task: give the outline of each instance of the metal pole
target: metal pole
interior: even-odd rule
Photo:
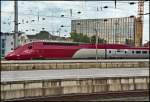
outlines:
[[[39,8],[38,10],[38,22],[39,20]]]
[[[98,38],[97,29],[95,29],[96,35],[96,40],[95,44],[96,48],[96,61],[98,59],[97,50]]]
[[[14,2],[14,47],[15,49],[18,45],[18,1],[16,0]]]
[[[61,27],[59,30],[59,40],[58,38],[59,42],[61,40],[60,35],[61,31]]]

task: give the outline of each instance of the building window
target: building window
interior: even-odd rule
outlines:
[[[11,42],[11,45],[13,45],[13,42]]]
[[[10,49],[13,50],[13,48]]]
[[[111,53],[111,51],[108,52]]]

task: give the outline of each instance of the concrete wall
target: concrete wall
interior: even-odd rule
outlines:
[[[68,63],[70,62],[59,63],[61,62],[57,63],[44,63],[36,64],[38,63],[32,64],[24,64],[26,63],[22,64],[8,63],[2,63],[1,66],[1,70],[4,71],[8,71],[23,70],[41,70],[56,69],[72,69],[77,68],[75,69],[79,68],[77,69],[88,68],[140,68],[149,67],[149,61],[139,61],[131,62],[125,61],[127,62],[97,62],[99,63],[93,62],[76,62]]]
[[[117,91],[138,90],[148,90],[149,88],[149,77],[126,77],[122,78],[112,78],[90,79],[76,79],[52,80],[35,81],[17,82],[13,82],[1,83],[1,99],[3,100],[17,98],[33,97],[44,96],[56,95],[71,94],[91,93],[98,92],[108,92],[113,91],[113,92]]]

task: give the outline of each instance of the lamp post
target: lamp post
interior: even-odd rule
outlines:
[[[18,45],[18,1],[14,1],[14,13],[15,11],[14,16],[14,50]]]
[[[98,44],[98,33],[96,27],[94,28],[96,29],[94,29],[96,33],[96,39],[95,43],[96,49],[96,60],[98,60],[98,46],[97,48]],[[108,19],[104,19],[104,22],[108,21],[106,20]],[[94,22],[98,24],[100,22]],[[105,52],[105,58],[107,56]],[[106,53],[106,48],[105,51]],[[106,36],[107,36],[107,35],[106,34]],[[107,40],[107,37],[106,38]],[[105,43],[106,45],[106,42]]]
[[[98,60],[98,51],[97,51],[98,39],[97,29],[95,29],[96,35],[96,39],[95,43],[96,49],[96,60]]]
[[[93,29],[96,33],[96,37],[95,35],[96,39],[95,37],[96,41],[95,41],[96,53],[96,57],[95,55],[97,61],[98,59],[98,52],[97,48],[98,42],[98,33],[96,27]],[[95,24],[99,22],[93,22]],[[78,25],[81,25],[79,22]]]
[[[93,29],[93,32],[94,30],[96,34],[95,35],[96,39],[95,37],[95,41],[96,53],[95,52],[96,55],[95,57],[97,61],[98,59],[98,30],[97,32],[98,28],[97,30],[96,25],[95,27],[93,26],[94,27],[89,29]],[[100,23],[103,23],[100,21],[101,22],[97,21],[94,21],[93,23],[93,21],[90,23],[97,25]],[[108,21],[106,20],[108,19],[104,19],[104,22]],[[82,25],[79,23],[77,23],[77,25]],[[106,42],[105,41],[105,43],[106,43]],[[105,56],[106,56],[106,55],[105,54]]]
[[[62,28],[66,27],[70,27],[72,26],[61,25],[60,27]],[[66,34],[65,35],[66,37]]]
[[[61,40],[60,36],[61,28],[58,29],[59,36],[59,40]]]

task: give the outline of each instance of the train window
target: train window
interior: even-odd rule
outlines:
[[[143,54],[147,54],[147,51],[142,51]]]
[[[136,54],[140,54],[142,52],[140,51],[136,51]]]
[[[134,51],[131,52],[134,54]]]
[[[111,53],[111,51],[108,52]]]
[[[32,46],[28,46],[28,49],[32,49]]]
[[[120,50],[117,50],[117,52],[120,52]]]
[[[60,45],[67,46],[80,45],[77,43],[61,43],[49,42],[43,42],[43,45]]]

